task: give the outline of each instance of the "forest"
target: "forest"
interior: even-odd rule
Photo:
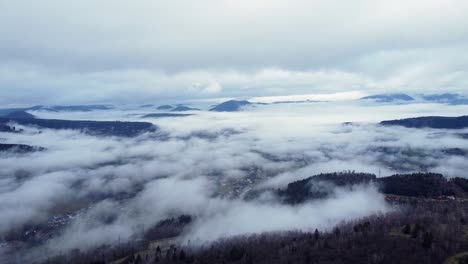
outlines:
[[[310,186],[311,182],[327,181],[338,186],[343,186],[366,183],[381,184],[381,189],[387,196],[387,200],[393,209],[386,214],[377,214],[354,221],[344,222],[329,230],[290,231],[254,234],[225,238],[210,242],[196,241],[177,243],[177,237],[184,234],[184,228],[193,221],[192,216],[184,215],[162,221],[146,232],[143,239],[111,246],[105,246],[86,252],[75,250],[70,254],[52,257],[43,262],[48,264],[63,263],[83,264],[88,263],[126,263],[130,264],[163,263],[246,263],[338,263],[445,263],[466,263],[468,259],[468,202],[465,198],[468,185],[468,181],[461,178],[447,180],[438,174],[422,173],[400,175],[378,178],[371,174],[348,172],[317,175],[304,180],[291,183],[279,195],[285,197],[285,203],[301,203],[309,199],[322,199],[326,193],[314,192],[307,193],[303,187]],[[303,195],[290,196],[293,191]]]

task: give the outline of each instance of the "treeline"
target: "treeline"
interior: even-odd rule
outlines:
[[[409,263],[442,263],[449,257],[461,252],[468,250],[468,242],[466,234],[468,215],[468,204],[460,201],[439,202],[435,200],[419,200],[418,203],[384,215],[375,215],[359,221],[344,223],[331,230],[312,230],[308,232],[287,232],[260,234],[243,236],[220,240],[210,243],[180,246],[173,245],[166,249],[159,247],[149,249],[142,243],[137,246],[131,243],[124,246],[97,250],[92,252],[84,253],[75,252],[70,255],[50,259],[44,263],[50,264],[61,263],[81,264],[88,263],[121,263],[134,264],[167,263],[207,264],[238,263],[248,264],[253,263],[267,264],[310,263],[327,263],[331,264],[346,263],[396,263],[400,264]],[[127,257],[120,257],[127,252]]]
[[[138,241],[102,247],[86,252],[74,251],[70,254],[63,255],[36,262],[49,264],[62,263],[82,264],[89,263],[141,264],[152,263],[195,263],[199,264],[226,263],[403,263],[441,263],[449,257],[461,252],[468,251],[468,202],[464,199],[443,199],[449,196],[466,197],[468,189],[468,180],[461,178],[446,179],[441,174],[425,173],[405,174],[379,178],[372,174],[348,172],[322,174],[291,183],[284,190],[277,190],[279,195],[285,202],[293,204],[325,197],[337,187],[344,187],[361,184],[376,184],[383,193],[409,197],[399,204],[395,211],[381,215],[376,215],[358,221],[343,223],[332,230],[309,230],[309,232],[288,232],[257,234],[224,239],[209,243],[195,242],[181,246],[175,240],[193,220],[190,216],[183,216],[162,221],[151,229]]]
[[[51,129],[65,129],[78,130],[82,132],[94,135],[109,136],[133,137],[146,132],[153,132],[158,129],[152,123],[144,122],[111,121],[92,121],[70,120],[43,119],[27,118],[4,118],[0,117],[0,131],[5,132],[16,132],[16,130],[9,125],[10,122],[22,125]]]
[[[332,194],[335,187],[339,187],[362,184],[367,184],[376,180],[376,176],[372,174],[362,173],[357,173],[353,171],[348,171],[344,172],[340,172],[321,174],[317,175],[301,180],[289,183],[285,189],[280,189],[276,190],[276,194],[283,199],[284,202],[290,204],[299,204],[311,199],[318,199],[325,198]]]
[[[460,129],[468,127],[468,116],[451,117],[431,116],[425,117],[419,117],[396,120],[383,121],[379,124],[386,126],[402,126],[410,128],[425,128],[448,129]]]
[[[468,197],[468,180],[463,178],[458,178],[446,179],[442,174],[428,173],[398,174],[386,177],[377,178],[374,174],[358,173],[351,171],[344,172],[321,174],[290,183],[283,189],[276,190],[277,195],[282,198],[285,203],[292,204],[297,204],[302,203],[308,200],[325,198],[332,194],[335,187],[340,187],[371,183],[376,185],[382,193],[387,194],[412,197],[437,198],[444,196],[451,196],[463,198]]]

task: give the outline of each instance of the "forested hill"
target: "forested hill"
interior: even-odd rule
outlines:
[[[87,263],[121,263],[136,264],[171,263],[188,264],[203,263],[207,264],[230,263],[246,264],[261,263],[267,264],[294,263],[327,263],[331,264],[354,263],[435,263],[467,263],[468,259],[466,232],[468,228],[468,203],[466,199],[424,199],[428,198],[438,198],[445,195],[466,196],[468,189],[468,180],[462,178],[446,179],[441,174],[426,173],[405,174],[379,178],[372,174],[349,172],[338,172],[318,175],[291,183],[278,194],[292,204],[328,195],[326,191],[337,187],[344,187],[362,184],[377,184],[385,194],[412,196],[414,201],[385,214],[373,215],[362,219],[342,223],[330,230],[321,230],[291,231],[256,234],[226,238],[211,242],[181,245],[176,243],[177,239],[192,222],[192,216],[183,216],[162,221],[146,232],[143,239],[126,243],[101,247],[88,251],[56,256],[48,259],[45,263],[49,264],[64,263],[78,264]]]
[[[11,153],[27,153],[39,151],[43,151],[46,149],[45,148],[37,146],[33,146],[22,144],[8,144],[0,143],[0,153],[4,152]]]
[[[269,264],[300,263],[333,264],[356,263],[383,264],[409,264],[418,263],[433,264],[448,263],[459,264],[468,262],[468,240],[466,239],[468,202],[461,200],[450,200],[441,202],[437,200],[423,200],[382,215],[374,215],[361,219],[340,224],[329,230],[314,229],[302,232],[298,231],[291,231],[256,234],[226,238],[213,242],[197,244],[180,245],[176,243],[176,237],[183,234],[184,227],[191,223],[191,218],[185,216],[160,222],[155,228],[149,230],[144,240],[100,247],[93,250],[57,256],[48,259],[42,263],[52,264],[67,263],[72,264],[97,263],[155,264],[217,264],[221,263],[246,264]]]
[[[2,132],[13,132],[18,131],[9,125],[13,123],[26,126],[33,126],[41,128],[54,129],[62,129],[77,130],[81,132],[94,135],[132,137],[147,132],[152,132],[156,130],[156,126],[148,122],[133,122],[111,121],[93,121],[71,120],[45,119],[29,118],[0,118],[0,127]]]
[[[277,193],[286,203],[293,204],[301,203],[307,200],[325,198],[332,194],[335,187],[350,186],[360,184],[367,184],[371,183],[376,184],[382,193],[387,194],[413,197],[436,198],[443,196],[468,197],[468,180],[463,178],[455,178],[448,180],[440,174],[430,173],[399,174],[386,177],[377,178],[374,174],[348,172],[321,174],[297,181],[288,184],[286,188],[277,190]]]
[[[394,126],[394,125],[407,127],[410,128],[425,128],[448,129],[460,129],[468,127],[468,116],[451,117],[431,116],[425,117],[419,117],[403,119],[383,121],[379,124],[387,126]]]

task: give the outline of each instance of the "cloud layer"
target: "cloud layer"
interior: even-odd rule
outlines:
[[[185,240],[211,240],[225,236],[296,229],[306,230],[318,228],[326,230],[340,221],[354,219],[388,210],[381,196],[373,186],[363,186],[350,189],[337,189],[334,196],[327,200],[291,207],[281,204],[272,196],[246,201],[241,198],[253,189],[280,188],[290,182],[320,173],[347,170],[353,170],[385,175],[401,172],[426,171],[440,172],[449,177],[467,177],[467,156],[443,153],[445,149],[456,148],[468,151],[468,141],[458,134],[468,132],[464,130],[455,131],[377,126],[376,121],[422,115],[461,115],[468,110],[467,106],[458,106],[423,104],[401,105],[374,105],[368,103],[332,102],[320,103],[257,106],[244,112],[230,113],[197,112],[196,115],[180,118],[147,119],[156,123],[165,135],[148,133],[135,138],[99,137],[82,134],[75,131],[59,131],[24,127],[21,134],[0,133],[2,142],[45,146],[45,151],[28,154],[0,154],[0,238],[16,232],[23,234],[57,221],[57,216],[71,215],[60,232],[52,232],[46,246],[51,253],[78,248],[86,249],[98,245],[134,239],[161,220],[185,214],[195,216],[195,222],[184,234]],[[34,112],[38,117],[80,119],[85,115],[99,119],[138,119],[142,111],[118,109],[83,113]],[[391,149],[391,154],[386,153],[383,149]],[[347,120],[355,123],[344,125]]]
[[[468,33],[466,28],[468,4],[461,0],[437,1],[394,1],[388,3],[366,0],[342,1],[256,1],[206,0],[195,3],[184,0],[167,2],[146,0],[135,2],[105,0],[98,3],[89,0],[71,4],[53,0],[48,0],[37,3],[22,0],[13,2],[1,1],[0,34],[4,37],[0,47],[0,85],[2,93],[2,104],[97,102],[139,102],[146,100],[217,97],[247,97],[251,96],[318,93],[354,90],[377,91],[391,90],[440,91],[447,89],[463,92],[468,82],[466,78]]]

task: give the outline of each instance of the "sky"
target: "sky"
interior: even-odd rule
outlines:
[[[139,0],[135,1],[105,0],[62,1],[58,0],[0,0],[0,105],[99,103],[144,103],[168,101],[198,100],[209,98],[243,98],[352,92],[357,93],[404,92],[421,93],[444,92],[465,92],[468,84],[468,27],[468,2],[463,0],[424,0],[402,1],[352,0],[348,1],[328,0],[309,1],[303,0],[209,0],[191,1],[175,0],[167,1]]]

